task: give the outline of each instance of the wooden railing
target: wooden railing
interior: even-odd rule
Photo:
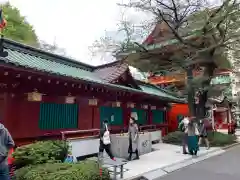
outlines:
[[[86,130],[79,130],[67,131],[63,131],[61,132],[62,140],[66,140],[67,138],[67,137],[65,136],[70,135],[70,138],[68,138],[69,139],[81,138],[98,137],[100,132],[100,129],[90,129]],[[89,135],[86,135],[87,134]]]
[[[157,130],[157,126],[155,125],[143,125],[139,127],[139,128],[140,133],[142,131],[150,131]]]

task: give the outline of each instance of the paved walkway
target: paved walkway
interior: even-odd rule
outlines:
[[[240,163],[240,146],[237,146],[231,149],[230,149],[225,153],[218,156],[212,157],[204,161],[189,166],[171,173],[171,174],[156,178],[153,180],[186,180],[190,179],[199,180],[239,180],[240,178],[239,161]]]
[[[132,179],[132,178],[140,175],[143,174],[149,178],[155,176],[160,173],[166,174],[165,169],[166,170],[171,171],[172,171],[179,168],[179,163],[185,162],[186,163],[194,163],[191,161],[199,161],[201,160],[201,156],[205,154],[210,154],[216,152],[221,153],[224,151],[219,148],[211,148],[207,151],[206,148],[201,148],[199,153],[199,157],[193,159],[193,157],[189,155],[183,155],[181,151],[181,147],[179,146],[161,143],[154,145],[153,146],[154,151],[150,153],[141,156],[139,161],[137,160],[129,162],[123,167],[127,169],[127,172],[124,173],[124,179]]]

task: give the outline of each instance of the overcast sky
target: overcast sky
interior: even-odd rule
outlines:
[[[91,61],[91,54],[89,51],[89,46],[91,46],[93,42],[105,34],[105,30],[111,32],[115,32],[117,29],[117,24],[122,17],[120,13],[124,11],[115,4],[118,2],[127,2],[130,0],[8,0],[11,4],[19,9],[21,13],[33,26],[40,40],[46,41],[48,43],[52,44],[56,42],[60,48],[64,48],[69,56],[77,59],[77,60],[95,65],[103,63],[98,56]],[[130,20],[135,22],[149,17],[150,16],[141,14],[141,19],[138,11],[129,10],[125,11],[126,16],[131,18]],[[6,0],[0,0],[0,2],[6,2]],[[212,0],[216,2],[221,0]]]
[[[53,43],[55,39],[57,43],[61,48],[65,48],[68,54],[74,58],[84,62],[93,64],[97,64],[102,63],[95,59],[91,62],[88,48],[94,40],[98,39],[100,36],[104,35],[104,31],[107,30],[113,31],[116,30],[116,25],[120,17],[120,9],[116,4],[119,0],[53,0],[9,0],[10,3],[15,6],[19,9],[22,15],[26,16],[26,18],[34,27],[39,39],[43,40],[49,43]],[[4,2],[6,0],[0,0],[0,2]]]

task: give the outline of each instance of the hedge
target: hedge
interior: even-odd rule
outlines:
[[[63,162],[69,150],[69,145],[64,141],[38,141],[38,142],[31,144],[22,146],[17,148],[13,154],[13,156],[15,159],[15,164],[17,168],[20,168],[29,165],[33,165],[46,163]]]
[[[225,134],[220,132],[209,132],[208,134],[208,138],[210,142],[210,146],[214,147],[214,146],[216,147],[229,145],[235,143],[237,138],[235,137],[237,136]],[[184,133],[180,131],[174,131],[176,132],[172,132],[167,135],[163,137],[163,142],[166,143],[177,145],[181,145],[182,144],[182,140]]]
[[[73,163],[71,164],[67,163],[63,163],[65,158],[69,151],[69,146],[67,142],[63,141],[40,141],[35,143],[23,146],[17,148],[13,155],[15,159],[15,164],[17,168],[16,173],[16,180],[110,180],[109,174],[107,169],[103,168],[102,177],[100,177],[99,166],[97,162],[88,160],[77,163]]]
[[[89,161],[85,161],[78,163],[73,164],[63,163],[49,163],[43,164],[24,167],[16,171],[16,180],[110,180],[110,176],[107,170],[103,168],[102,175],[103,176],[100,176],[99,169],[97,162],[87,160]]]

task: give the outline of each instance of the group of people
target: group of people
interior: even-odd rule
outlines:
[[[207,148],[208,149],[210,148],[210,144],[207,137],[207,128],[203,120],[200,120],[198,124],[194,119],[194,118],[187,117],[183,117],[180,123],[179,124],[179,129],[183,132],[184,132],[182,143],[183,147],[183,154],[187,154],[196,155],[199,150],[199,146],[200,146],[203,140],[204,140]],[[188,148],[188,153],[187,151],[187,146]]]
[[[132,117],[130,117],[128,130],[129,144],[128,151],[129,155],[128,160],[131,161],[132,159],[132,155],[134,154],[137,156],[133,159],[139,159],[138,143],[139,139],[139,129],[135,119]],[[111,143],[110,134],[108,126],[108,121],[106,120],[104,121],[103,122],[102,127],[100,131],[100,141],[99,150],[99,154],[102,158],[103,155],[104,149],[108,155],[111,159],[115,161],[115,157],[113,155],[111,151]]]

